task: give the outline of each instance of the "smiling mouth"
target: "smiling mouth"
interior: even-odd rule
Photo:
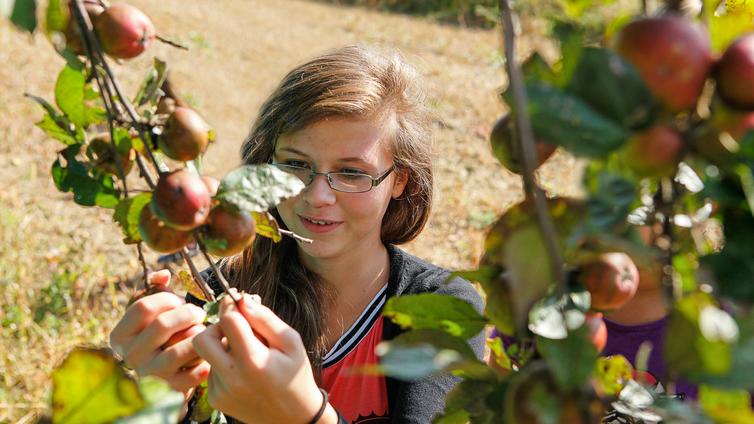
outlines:
[[[314,219],[302,216],[301,217],[304,221],[317,225],[324,226],[341,223],[337,221],[323,220]]]

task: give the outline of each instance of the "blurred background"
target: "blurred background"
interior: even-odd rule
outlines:
[[[205,155],[204,173],[220,178],[239,163],[239,148],[263,100],[290,68],[330,48],[357,42],[395,47],[418,69],[427,82],[434,119],[436,192],[431,220],[420,238],[404,247],[416,255],[450,269],[475,268],[481,254],[485,230],[505,210],[523,197],[520,178],[503,169],[491,155],[487,139],[492,123],[507,109],[497,96],[505,84],[499,30],[495,21],[497,0],[343,0],[339,1],[171,0],[129,0],[153,19],[159,34],[190,47],[188,53],[157,42],[140,58],[115,65],[117,77],[132,96],[154,55],[167,62],[175,89],[217,130],[218,138]],[[64,63],[40,30],[33,37],[17,30],[5,19],[0,20],[0,423],[32,422],[49,407],[50,372],[74,345],[105,345],[112,325],[118,320],[141,274],[135,247],[124,245],[110,210],[81,207],[73,203],[71,193],[59,193],[50,178],[50,167],[62,145],[48,138],[33,124],[42,118],[42,108],[23,96],[25,92],[53,100],[54,81]],[[537,172],[544,187],[557,194],[576,194],[578,162],[560,151]],[[521,22],[520,58],[535,47],[546,54],[547,49],[534,22]],[[151,266],[157,266],[155,253],[146,257]]]

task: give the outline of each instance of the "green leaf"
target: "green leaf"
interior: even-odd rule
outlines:
[[[565,339],[556,340],[537,336],[536,342],[537,349],[549,364],[558,385],[565,391],[577,388],[586,382],[594,370],[598,354],[597,350],[589,339],[589,329],[585,324],[577,329],[570,331]]]
[[[113,208],[117,206],[119,199],[119,192],[114,189],[112,177],[103,175],[95,179],[89,175],[86,168],[76,157],[81,148],[81,144],[74,144],[59,152],[58,158],[53,164],[51,172],[56,187],[63,192],[74,192],[74,202],[83,206],[99,206],[107,208]]]
[[[746,390],[728,390],[716,389],[703,385],[699,386],[699,403],[703,410],[713,419],[717,422],[725,423],[754,424],[754,413],[751,408],[751,396]]]
[[[737,389],[742,390],[754,391],[754,315],[750,314],[742,316],[738,321],[740,330],[740,336],[739,343],[735,346],[733,354],[733,361],[731,366],[729,372],[723,375],[712,375],[698,376],[695,380],[708,386],[731,390]]]
[[[602,115],[576,96],[564,92],[546,84],[527,84],[527,93],[529,98],[528,111],[534,132],[545,142],[562,146],[575,155],[592,158],[604,157],[624,144],[629,135],[621,126]],[[504,96],[508,104],[512,105],[509,89]]]
[[[199,385],[195,387],[195,392],[194,396],[198,398],[190,417],[191,420],[199,422],[203,422],[210,418],[214,410],[214,408],[210,405],[208,397],[208,384],[206,380]]]
[[[556,80],[556,76],[555,74],[549,65],[539,53],[534,52],[521,64],[521,68],[525,81],[533,83],[539,81],[554,84]]]
[[[15,3],[11,0],[12,4],[12,8],[9,16],[12,23],[20,29],[25,30],[32,34],[35,30],[37,25],[36,10],[37,7],[36,0],[15,0]],[[7,7],[7,5],[3,5],[2,6]]]
[[[146,401],[146,406],[136,414],[116,420],[115,424],[151,424],[172,423],[177,422],[184,402],[184,395],[180,392],[173,390],[168,383],[163,380],[156,377],[142,377],[139,381],[139,388]]]
[[[133,414],[145,406],[145,401],[136,382],[128,377],[107,349],[78,348],[70,353],[63,362],[52,374],[53,390],[52,399],[53,421],[60,424],[88,423],[94,424],[111,422],[119,418]]]
[[[269,164],[249,165],[242,166],[226,175],[221,182],[215,198],[219,200],[225,205],[237,210],[249,212],[265,212],[269,209],[275,207],[284,200],[295,196],[306,187],[301,180],[294,176],[284,172]]]
[[[745,8],[738,9],[729,9],[725,12],[721,14],[710,14],[708,25],[712,49],[716,52],[723,52],[728,45],[734,40],[745,33],[750,32],[754,29],[754,24],[752,11]],[[725,2],[730,4],[737,3],[743,4],[746,2]]]
[[[449,392],[446,398],[445,408],[442,416],[436,418],[432,423],[452,424],[454,423],[463,424],[467,423],[473,417],[473,422],[486,422],[491,421],[494,417],[493,411],[487,403],[487,397],[495,391],[497,383],[495,382],[472,380],[463,380]]]
[[[57,104],[60,109],[77,128],[85,128],[89,123],[90,118],[85,101],[86,79],[83,63],[68,62],[58,76],[55,87],[55,99]]]
[[[505,242],[503,255],[506,271],[504,275],[511,295],[511,299],[514,310],[514,322],[526,322],[526,318],[532,305],[546,294],[554,281],[551,268],[541,260],[548,256],[543,235],[535,223],[529,223],[513,231]]]
[[[639,195],[636,184],[622,175],[588,165],[583,175],[584,185],[589,194],[587,202],[587,216],[582,224],[584,233],[592,235],[596,234],[613,232],[626,224],[626,219],[630,212],[638,205]]]
[[[724,374],[730,370],[732,363],[732,345],[735,341],[731,336],[728,322],[722,327],[718,326],[722,311],[716,308],[714,300],[710,295],[696,291],[675,302],[671,311],[667,330],[668,334],[674,334],[673,338],[665,343],[664,356],[670,368],[682,375],[690,376],[707,374],[714,375]]]
[[[486,294],[485,315],[495,327],[505,334],[517,334],[517,324],[514,319],[512,301],[507,283],[503,277],[501,277],[502,271],[501,267],[487,266],[480,266],[479,270],[467,271],[460,271],[452,273],[450,278],[457,276],[479,283]]]
[[[389,342],[382,342],[376,347],[376,352],[380,359],[379,365],[362,370],[367,372],[378,373],[404,380],[415,380],[436,373],[444,371],[462,370],[466,367],[475,367],[475,371],[486,370],[488,378],[496,378],[492,372],[485,364],[478,360],[466,341],[460,338],[435,329],[423,329],[406,332],[401,334]]]
[[[438,329],[455,336],[467,339],[477,334],[485,328],[486,320],[468,303],[455,297],[448,295],[430,294],[421,294],[401,296],[389,299],[383,310],[383,314],[404,329]]]
[[[65,30],[70,18],[68,15],[64,2],[60,0],[48,0],[47,7],[45,13],[45,26],[48,33],[55,31],[58,32],[62,32]]]
[[[583,325],[585,321],[585,313],[590,308],[591,297],[588,291],[585,290],[576,292],[570,292],[559,298],[554,293],[547,296],[538,301],[531,309],[529,313],[529,323],[528,327],[530,331],[539,336],[551,339],[563,339],[568,337],[568,332]]]
[[[147,103],[155,101],[163,84],[167,77],[167,66],[165,62],[155,57],[152,64],[133,102],[136,107],[141,106]]]
[[[282,241],[282,235],[279,230],[279,227],[276,220],[272,214],[268,212],[252,212],[252,217],[254,218],[255,224],[256,234],[271,239],[276,243]]]
[[[141,241],[141,237],[138,229],[139,217],[143,208],[150,203],[152,197],[151,193],[141,193],[141,194],[124,199],[119,202],[115,209],[113,220],[119,224],[124,235],[123,243],[127,244],[132,244]]]
[[[610,355],[612,356],[598,358],[596,363],[594,375],[596,383],[602,392],[609,396],[617,396],[628,381],[632,379],[633,368],[626,358],[622,355]]]
[[[625,61],[615,53],[607,49],[585,48],[582,52],[581,59],[566,87],[566,91],[578,97],[606,117],[619,124],[626,129],[634,129],[644,127],[650,122],[658,108],[648,88],[634,67]]]
[[[82,140],[78,140],[70,130],[63,126],[51,116],[48,113],[43,116],[42,120],[35,124],[38,128],[42,129],[48,136],[61,142],[66,145],[71,145],[84,142]]]

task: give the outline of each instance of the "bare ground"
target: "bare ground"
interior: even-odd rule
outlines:
[[[439,265],[454,269],[474,268],[482,252],[484,228],[522,196],[520,179],[501,168],[490,154],[486,137],[491,124],[505,109],[497,95],[504,83],[497,32],[439,25],[426,20],[300,1],[199,0],[131,0],[153,19],[160,33],[190,46],[189,53],[158,44],[144,57],[117,66],[117,75],[131,94],[153,55],[168,61],[175,84],[217,130],[219,139],[207,153],[204,171],[219,178],[239,163],[238,149],[262,101],[289,68],[331,47],[360,42],[383,44],[398,48],[420,71],[428,83],[435,122],[436,201],[428,228],[406,249]],[[41,33],[31,38],[0,20],[0,308],[0,422],[27,422],[45,410],[49,394],[49,373],[70,348],[81,343],[103,344],[113,323],[123,313],[126,281],[139,272],[134,248],[123,245],[109,211],[75,206],[70,195],[56,191],[48,170],[60,146],[32,125],[42,117],[40,108],[22,96],[26,91],[52,100],[55,77],[64,64]],[[541,170],[541,181],[551,191],[563,194],[575,192],[576,161],[560,153]],[[527,33],[520,50],[527,51],[537,38]]]

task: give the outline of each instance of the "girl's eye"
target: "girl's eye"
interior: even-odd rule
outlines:
[[[289,160],[285,160],[283,163],[287,165],[299,167],[304,168],[309,168],[309,164],[307,162],[298,160],[290,159]]]
[[[346,174],[353,174],[364,175],[367,174],[363,171],[358,169],[350,168],[345,168],[338,172],[340,172]]]

